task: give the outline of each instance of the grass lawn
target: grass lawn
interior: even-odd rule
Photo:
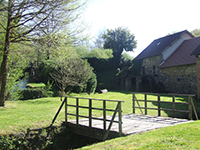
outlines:
[[[56,98],[43,98],[31,100],[21,101],[6,101],[5,106],[6,104],[6,108],[1,108],[0,106],[0,130],[0,135],[4,134],[17,133],[25,130],[28,128],[33,128],[46,127],[50,125],[52,120],[58,109],[61,104],[60,98],[58,97],[54,97]],[[58,118],[55,123],[57,125],[61,123],[64,119],[64,109],[63,109],[58,117]]]
[[[52,120],[56,113],[62,102],[61,102],[59,97],[52,97],[48,98],[43,98],[31,100],[21,101],[6,101],[6,108],[0,108],[0,134],[15,133],[25,129],[30,128],[44,127],[50,125]],[[125,92],[109,92],[102,94],[93,94],[89,95],[84,93],[85,94],[72,94],[69,96],[85,97],[105,99],[120,100],[126,101],[122,103],[123,114],[132,113],[132,94]],[[55,122],[55,125],[59,125],[64,119],[64,107]],[[107,102],[107,108],[112,108],[113,110],[116,106],[116,103]],[[102,111],[93,110],[93,116],[102,116]],[[80,105],[84,106],[88,105],[88,100],[81,100]],[[87,109],[80,109],[80,114],[87,115],[88,111]],[[102,101],[93,103],[93,106],[102,107]],[[157,111],[148,111],[148,115],[157,115]],[[157,107],[157,105],[153,103],[148,103],[148,107]],[[167,112],[163,111],[161,113],[162,116],[166,116],[171,115]],[[187,101],[187,98],[185,99],[181,97],[177,97],[177,101],[183,101],[183,100]],[[138,99],[142,99],[144,95],[140,94],[136,94]],[[150,95],[147,99],[156,99],[156,96]],[[161,97],[161,100],[170,100],[170,97]],[[69,99],[70,103],[75,104],[75,99]],[[67,111],[75,112],[75,108],[71,108]],[[141,113],[139,109],[136,109],[136,113],[139,114]],[[199,108],[199,103],[196,102],[195,105]],[[107,115],[112,115],[113,112],[108,112]],[[141,107],[144,104],[140,103]],[[70,119],[74,119],[72,116]]]
[[[178,125],[149,131],[138,134],[135,134],[110,140],[109,140],[81,148],[82,149],[106,150],[123,149],[130,150],[134,149],[143,150],[149,149],[156,150],[165,150],[169,149],[186,150],[195,150],[200,149],[200,144],[199,146],[200,140],[200,133],[199,135],[200,129],[200,121],[195,121],[195,122],[183,124]]]
[[[87,149],[152,149],[162,149],[162,146],[166,148],[163,149],[198,149],[198,143],[200,143],[200,136],[199,132],[200,128],[200,122],[197,121],[192,123],[178,125],[173,127],[169,127],[151,131],[136,135],[132,135],[125,137],[118,138],[97,144],[90,147],[84,147]],[[19,101],[6,101],[6,108],[0,107],[0,135],[11,134],[17,134],[21,132],[26,133],[28,128],[32,129],[36,129],[48,127],[50,124],[62,102],[61,102],[59,97],[52,97],[48,98],[43,98],[31,100]],[[102,94],[72,94],[69,96],[84,97],[97,98],[102,99],[123,100],[125,101],[122,105],[123,114],[132,113],[132,94],[125,92],[109,92]],[[60,113],[54,124],[54,125],[59,126],[64,119],[64,107]],[[102,116],[102,111],[92,111],[93,116]],[[81,115],[87,115],[89,110],[80,109],[79,111]],[[102,107],[102,101],[98,102],[94,102],[93,107]],[[88,101],[84,100],[80,100],[80,105],[84,106],[88,106]],[[181,97],[177,97],[176,100],[181,102],[182,101],[187,101],[187,98]],[[108,101],[107,108],[114,108],[117,106],[109,102]],[[157,107],[157,103],[152,102],[147,104],[150,107]],[[160,100],[167,101],[171,101],[171,98],[164,96]],[[148,115],[157,115],[157,111],[148,111]],[[150,100],[155,100],[157,96],[149,95],[148,98]],[[161,113],[162,116],[166,116],[171,115],[167,112],[163,111]],[[137,94],[137,99],[143,99],[143,94]],[[197,110],[199,113],[199,102],[195,102],[195,106],[198,108]],[[69,99],[69,102],[74,104],[76,99]],[[71,108],[67,111],[75,111],[75,109]],[[140,113],[140,109],[136,109],[136,113]],[[182,105],[178,107],[182,109]],[[112,113],[108,114],[106,115],[111,115]],[[70,119],[75,119],[71,117]],[[143,105],[142,103],[139,105]]]

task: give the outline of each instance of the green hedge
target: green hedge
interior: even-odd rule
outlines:
[[[20,91],[20,98],[18,99],[23,100],[33,99],[45,97],[44,91],[41,89],[24,89]]]

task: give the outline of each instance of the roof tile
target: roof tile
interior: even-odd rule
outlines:
[[[191,55],[191,54],[199,44],[200,42],[200,37],[196,37],[198,38],[189,39],[184,41],[170,57],[160,66],[162,68],[176,66],[191,64],[197,63],[196,62],[196,57]]]
[[[140,53],[134,60],[144,59],[145,58],[159,55],[163,50],[169,46],[176,40],[184,33],[188,33],[189,34],[193,37],[187,30],[186,30],[170,35],[154,40],[151,44]]]

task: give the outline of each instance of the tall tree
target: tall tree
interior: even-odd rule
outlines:
[[[69,15],[78,9],[83,5],[80,4],[81,0],[9,0],[4,3],[1,1],[0,10],[1,14],[3,14],[6,19],[6,26],[0,22],[0,26],[5,30],[0,33],[5,34],[3,45],[3,59],[1,64],[0,77],[1,90],[0,97],[0,106],[5,106],[5,101],[6,89],[8,69],[7,66],[8,62],[8,58],[10,51],[10,45],[11,43],[27,41],[34,41],[40,38],[41,32],[50,24],[46,23],[49,19],[53,20],[54,24],[52,24],[52,28],[59,29],[59,24],[62,20],[67,21],[71,19]]]
[[[134,34],[131,34],[129,30],[126,28],[118,27],[120,28],[118,28],[114,30],[111,29],[111,30],[108,29],[106,34],[103,34],[104,44],[104,48],[107,49],[112,49],[113,53],[113,56],[119,63],[123,50],[128,51],[133,51],[134,48],[136,48],[137,40],[136,42]]]
[[[94,44],[93,48],[95,48],[102,49],[103,47],[104,42],[103,35],[106,34],[106,28],[102,28],[101,31],[100,29],[94,40]]]

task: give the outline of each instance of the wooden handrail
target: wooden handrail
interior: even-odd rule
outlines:
[[[158,102],[155,100],[138,100],[137,98],[138,103],[139,101],[144,102],[146,101],[147,102]],[[174,102],[174,104],[179,104],[188,105],[190,103],[184,102]],[[167,101],[160,101],[160,103],[171,103],[173,102]]]
[[[121,137],[122,133],[122,117],[121,102],[125,102],[121,100],[113,100],[99,99],[87,98],[77,97],[65,96],[65,120],[66,124],[68,120],[68,115],[75,116],[76,118],[76,123],[78,126],[79,122],[79,117],[86,118],[90,119],[89,120],[89,128],[92,128],[92,120],[102,120],[103,122],[103,129],[107,131],[106,132],[103,139],[105,140],[107,138],[110,131],[111,127],[113,123],[118,123],[119,125],[119,134]],[[92,112],[93,108],[95,110],[102,110],[103,112],[103,119],[94,117],[92,117]],[[117,102],[117,105],[115,109],[110,109],[106,108],[106,102]],[[92,104],[93,101],[102,101],[103,105],[103,108],[101,108],[93,107]],[[79,108],[89,109],[88,110],[88,116],[80,115],[79,114]],[[88,106],[83,106],[79,105],[79,101],[82,100],[88,100],[89,103]],[[110,120],[106,118],[106,112],[108,111],[113,111],[112,119]],[[74,107],[76,108],[76,112],[74,113],[68,113],[67,110],[68,107]],[[76,103],[75,105],[69,104],[68,103],[68,98],[72,98],[76,99]],[[106,122],[110,122],[110,123],[107,130],[106,128]],[[118,121],[116,121],[114,120],[116,116],[117,112],[118,114]]]
[[[144,92],[134,92],[131,94],[140,94],[153,95],[168,95],[173,96],[171,95],[180,96],[188,96],[195,97],[195,94],[183,94],[169,93],[154,93],[146,92],[148,93]]]
[[[145,110],[145,115],[147,115],[147,110],[149,109],[153,110],[157,110],[158,112],[158,116],[162,115],[161,114],[161,110],[168,111],[172,111],[173,113],[173,117],[175,117],[176,112],[188,113],[188,117],[191,121],[192,119],[192,108],[193,108],[197,121],[198,119],[198,118],[195,107],[194,108],[194,104],[192,98],[192,97],[196,95],[190,94],[172,94],[172,95],[168,93],[166,94],[161,93],[163,94],[155,93],[135,93],[134,91],[133,96],[133,113],[135,113],[135,108],[139,108],[142,114],[143,114],[142,108],[143,109]],[[175,102],[175,96],[188,96],[188,98],[189,102]],[[171,95],[172,97],[172,102],[161,101],[160,99],[160,95]],[[175,104],[179,104],[188,105],[188,111],[182,110],[178,110],[175,108]],[[172,109],[161,108],[160,104],[162,103],[171,103],[172,105]],[[157,102],[158,106],[157,108],[151,108],[147,107],[147,102]],[[157,101],[155,100],[147,100],[147,94],[150,95],[157,95]],[[144,94],[144,100],[138,100],[135,95],[136,94]],[[139,103],[139,101],[145,102],[144,103],[144,107],[141,107]],[[138,106],[139,107],[135,106],[135,101],[137,102]]]
[[[91,99],[97,101],[104,101],[117,102],[125,102],[122,100],[115,100],[101,99],[91,98],[79,97],[65,96],[62,97],[73,98],[84,99],[82,100],[86,99],[85,100]]]

